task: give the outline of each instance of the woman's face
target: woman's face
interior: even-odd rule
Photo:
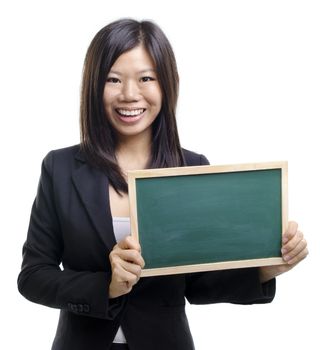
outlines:
[[[139,135],[149,137],[152,135],[152,124],[156,118],[160,111],[162,102],[162,92],[157,77],[155,65],[150,55],[142,45],[140,45],[119,56],[110,70],[104,87],[103,100],[105,111],[108,119],[120,138]]]

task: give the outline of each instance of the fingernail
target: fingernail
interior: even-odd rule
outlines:
[[[282,240],[283,244],[286,244],[288,241],[288,237],[286,236],[284,236]]]
[[[282,258],[286,261],[289,261],[291,257],[288,255],[287,255]]]
[[[283,254],[287,253],[287,249],[283,248],[284,249],[281,249],[282,254]]]

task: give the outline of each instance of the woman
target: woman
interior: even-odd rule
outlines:
[[[185,297],[192,303],[199,304],[225,302],[246,304],[271,302],[275,293],[275,276],[290,269],[307,255],[306,243],[296,224],[291,222],[283,239],[283,252],[287,265],[225,271],[154,277],[139,279],[144,263],[139,244],[130,237],[129,211],[126,176],[128,170],[137,169],[209,164],[204,156],[182,149],[178,137],[175,115],[178,92],[178,75],[173,51],[163,32],[153,23],[146,21],[141,22],[125,19],[110,24],[99,31],[91,43],[85,60],[81,100],[81,145],[50,152],[43,161],[42,170],[38,191],[32,210],[27,240],[24,246],[22,270],[18,279],[19,290],[29,300],[48,306],[61,309],[58,326],[52,349],[58,350],[87,349],[93,350],[120,349],[142,350],[147,349],[177,349],[186,350],[194,348],[185,313]],[[63,263],[63,270],[58,266]]]

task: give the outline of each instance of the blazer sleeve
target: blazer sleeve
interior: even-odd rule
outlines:
[[[197,273],[186,275],[186,290],[185,294],[188,301],[192,304],[200,304],[219,303],[226,302],[236,304],[257,304],[268,303],[273,300],[275,293],[275,279],[262,284],[260,282],[258,268],[243,268],[239,269],[207,272],[201,273]]]
[[[31,301],[51,307],[68,310],[77,314],[113,320],[122,308],[125,298],[108,299],[108,288],[111,277],[106,271],[75,271],[68,269],[61,270],[60,266],[63,252],[63,241],[57,213],[55,209],[52,176],[53,157],[50,152],[42,163],[41,175],[35,200],[32,208],[27,238],[23,248],[23,259],[21,271],[18,278],[18,289],[22,295]]]
[[[259,276],[259,268],[243,268],[241,269],[237,269],[187,274],[186,277],[186,288],[185,295],[188,301],[192,304],[204,304],[226,302],[237,304],[267,303],[272,301],[275,295],[276,286],[275,279],[262,284],[260,283]],[[199,165],[209,165],[208,159],[204,156],[200,155]]]

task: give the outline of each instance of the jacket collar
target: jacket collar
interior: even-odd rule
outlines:
[[[86,161],[83,154],[80,149],[76,154],[75,158],[83,163],[82,165],[73,171],[72,178],[73,183],[77,191],[82,203],[88,214],[92,223],[105,245],[111,250],[116,243],[113,228],[109,199],[109,183],[108,178],[105,174],[89,165]]]

